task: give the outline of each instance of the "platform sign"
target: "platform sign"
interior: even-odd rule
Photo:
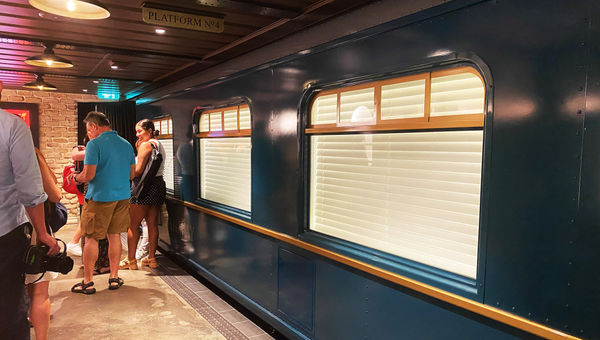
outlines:
[[[180,28],[201,31],[216,33],[222,33],[224,30],[224,19],[222,18],[208,16],[182,12],[178,12],[149,7],[145,4],[142,9],[143,21],[148,24]]]

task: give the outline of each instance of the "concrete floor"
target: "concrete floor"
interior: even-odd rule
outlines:
[[[199,283],[172,264],[168,259],[163,258],[159,261],[166,271],[145,269],[136,271],[122,270],[118,274],[126,282],[120,289],[112,291],[108,290],[108,274],[94,276],[96,293],[92,295],[70,293],[71,286],[82,280],[84,269],[80,268],[81,257],[72,257],[75,262],[74,269],[67,275],[61,275],[50,283],[50,295],[52,306],[52,317],[49,333],[49,339],[222,339],[226,338],[201,315],[206,316],[203,310],[194,309],[165,282],[166,279],[172,285],[178,277],[190,287],[199,287]],[[216,315],[223,325],[213,322],[228,339],[273,339],[236,311],[229,307],[228,313],[237,312],[236,320]],[[75,230],[75,226],[66,226],[57,233],[58,238],[68,241]],[[207,302],[208,310],[213,313],[211,302]],[[164,279],[165,275],[172,276]],[[178,271],[176,276],[174,268]],[[203,290],[199,289],[201,295]],[[232,331],[228,330],[229,325]]]

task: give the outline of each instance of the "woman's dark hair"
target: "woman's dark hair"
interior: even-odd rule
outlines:
[[[150,134],[152,136],[150,137],[155,137],[159,135],[159,131],[155,130],[155,127],[153,121],[149,119],[143,119],[136,124],[139,125],[145,130],[151,130]]]

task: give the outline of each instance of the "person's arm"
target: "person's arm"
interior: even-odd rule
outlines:
[[[85,147],[83,146],[78,146],[80,145],[73,147],[72,152],[72,159],[75,161],[83,161],[85,157]]]
[[[14,132],[11,137],[9,152],[16,190],[19,201],[24,206],[37,233],[38,239],[49,247],[49,255],[58,253],[60,248],[56,240],[48,234],[45,223],[44,210],[43,204],[48,197],[43,190],[43,185],[40,170],[35,153],[30,130],[22,120],[14,126]]]
[[[56,176],[52,172],[45,159],[41,153],[36,151],[36,156],[37,154],[43,185],[44,191],[48,196],[48,201],[55,203],[59,202],[62,198],[62,192],[58,186]]]
[[[85,151],[84,168],[80,173],[71,175],[70,178],[78,183],[82,183],[91,181],[95,176],[99,159],[99,151],[98,146],[93,142],[95,141],[90,141],[87,146]]]
[[[78,183],[83,183],[91,181],[95,176],[97,167],[96,165],[92,165],[86,164],[80,174],[72,174],[73,179]]]
[[[141,176],[146,166],[146,164],[149,158],[149,156],[152,150],[152,146],[151,146],[150,142],[144,142],[139,146],[138,151],[137,161],[135,167],[135,177],[137,177]]]
[[[37,234],[37,240],[45,244],[49,247],[48,255],[52,255],[56,254],[60,252],[60,247],[56,239],[48,233],[45,224],[44,205],[45,204],[41,203],[33,207],[27,207],[25,208],[28,215],[31,223],[35,229]]]
[[[129,178],[131,181],[134,177],[135,179],[135,164],[132,164],[130,168],[130,174]]]

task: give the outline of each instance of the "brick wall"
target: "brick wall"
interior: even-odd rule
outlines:
[[[62,186],[62,171],[65,165],[73,163],[70,156],[72,147],[77,144],[77,102],[99,102],[98,98],[94,95],[21,90],[3,89],[1,101],[12,102],[37,103],[39,107],[39,141],[40,149],[57,178]],[[69,212],[69,224],[78,222],[78,202],[76,196],[63,191],[63,198],[61,202],[66,206]]]

